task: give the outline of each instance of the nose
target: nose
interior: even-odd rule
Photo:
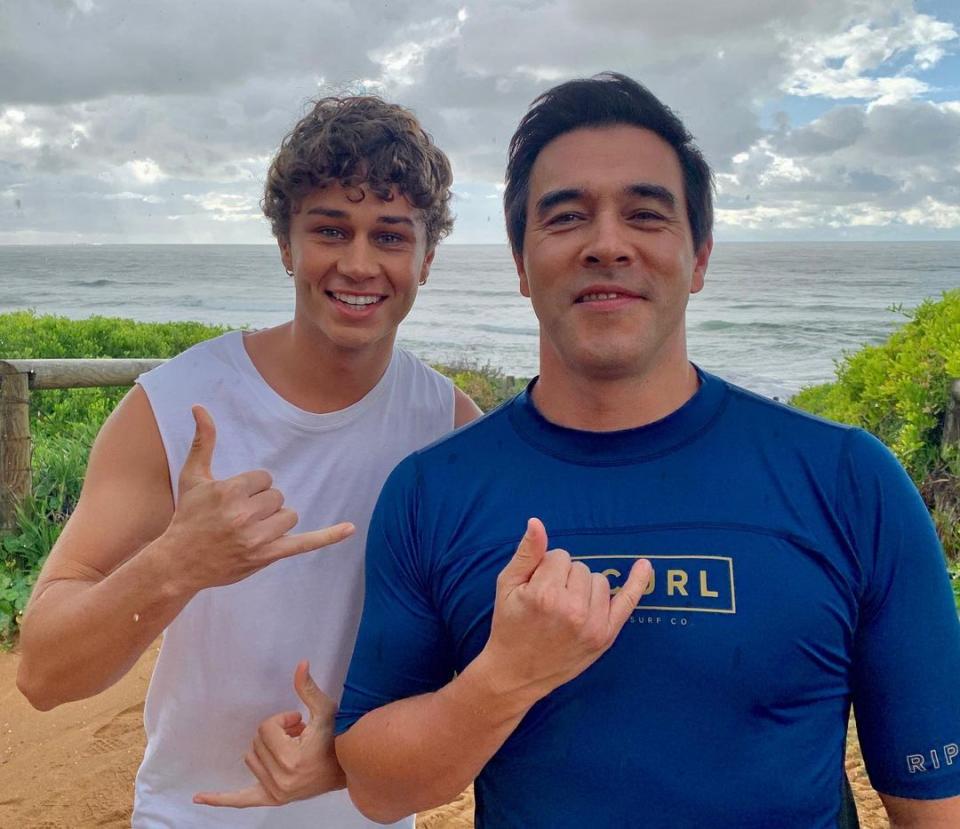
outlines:
[[[375,277],[380,273],[380,267],[376,252],[366,240],[358,235],[343,250],[337,265],[337,269],[340,274],[356,281],[361,281]]]
[[[591,231],[581,253],[582,265],[594,267],[611,267],[628,265],[633,261],[634,255],[633,248],[628,235],[629,230],[619,215],[612,212],[604,212],[597,215],[592,223]]]

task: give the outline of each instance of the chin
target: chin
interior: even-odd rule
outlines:
[[[571,355],[571,359],[565,361],[569,368],[573,369],[575,373],[597,380],[617,380],[636,375],[645,362],[643,355],[622,350],[601,349],[597,350],[584,351]]]

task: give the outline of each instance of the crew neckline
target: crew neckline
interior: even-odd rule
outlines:
[[[580,430],[558,425],[546,419],[533,402],[531,392],[539,377],[534,377],[527,386],[510,404],[508,414],[513,427],[523,440],[540,451],[566,461],[588,466],[612,466],[652,460],[677,449],[699,436],[719,415],[726,403],[728,387],[723,380],[694,366],[700,382],[695,394],[679,408],[657,421],[635,428],[605,432]]]
[[[339,428],[363,415],[386,393],[396,375],[398,355],[398,349],[394,347],[388,367],[374,386],[359,400],[345,408],[331,412],[323,413],[309,412],[291,403],[270,386],[256,367],[245,347],[243,331],[234,331],[225,335],[229,355],[235,367],[256,396],[258,402],[276,416],[299,427],[312,431],[324,431]]]

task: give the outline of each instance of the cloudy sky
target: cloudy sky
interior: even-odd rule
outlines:
[[[505,238],[499,199],[506,143],[534,95],[561,80],[613,68],[640,79],[684,117],[718,174],[718,240],[960,240],[960,4],[953,0],[604,0],[420,0],[271,0],[0,0],[0,243],[270,243],[269,229],[258,208],[265,169],[276,146],[312,96],[340,90],[373,91],[412,107],[453,161],[458,221],[451,243],[502,242]]]

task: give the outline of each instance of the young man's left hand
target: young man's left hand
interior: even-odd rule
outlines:
[[[244,760],[258,782],[246,788],[229,792],[200,792],[193,797],[194,802],[203,805],[241,808],[258,806],[279,805],[308,798],[345,787],[346,781],[334,750],[333,729],[336,704],[313,682],[306,660],[297,665],[294,677],[294,689],[309,711],[309,721],[304,723],[300,712],[292,711],[276,714],[263,721]]]

